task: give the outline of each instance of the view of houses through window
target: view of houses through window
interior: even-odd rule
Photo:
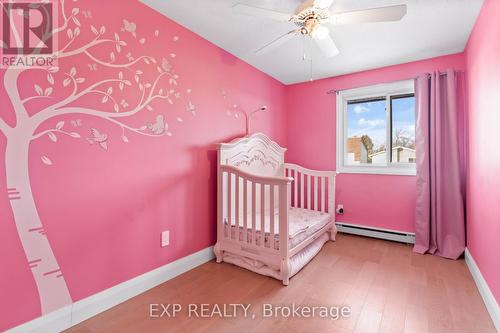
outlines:
[[[416,159],[415,144],[415,99],[413,94],[390,96],[388,100],[385,96],[359,100],[348,101],[347,108],[346,158],[345,163],[349,165],[369,164],[382,166],[391,163],[415,163]],[[385,111],[389,105],[389,116]],[[388,146],[390,151],[388,155]]]

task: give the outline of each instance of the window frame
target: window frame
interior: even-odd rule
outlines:
[[[393,96],[414,95],[414,80],[404,80],[395,82],[380,84],[339,91],[337,92],[336,101],[336,161],[337,171],[341,173],[370,174],[401,175],[416,175],[416,167],[414,163],[391,163],[392,143],[392,118],[391,101]],[[388,148],[386,151],[386,166],[375,165],[350,165],[345,163],[346,158],[348,126],[347,107],[349,101],[374,98],[373,99],[382,97],[385,97],[386,103],[386,144]]]

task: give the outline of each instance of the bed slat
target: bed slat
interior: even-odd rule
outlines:
[[[240,179],[239,175],[235,175],[235,231],[235,236],[238,241],[239,239],[239,229],[240,223],[239,225],[240,219],[240,196],[239,187]]]
[[[248,243],[248,192],[247,186],[248,180],[244,178],[243,179],[243,211],[244,231],[244,238],[245,243]]]
[[[314,176],[314,206],[314,210],[318,211],[318,177],[316,176]]]
[[[231,228],[232,224],[232,186],[231,181],[232,183],[232,174],[228,172],[227,175],[227,210],[228,214],[227,216],[228,230],[228,235],[231,240],[232,238]]]
[[[301,201],[301,208],[305,208],[305,194],[304,177],[304,173],[301,172],[301,181],[300,185]]]
[[[260,195],[261,199],[260,210],[260,235],[261,247],[265,247],[265,189],[266,185],[262,183],[260,185]]]
[[[311,196],[311,175],[308,174],[307,177],[307,189],[306,187],[307,193],[307,209],[312,209]]]
[[[321,210],[322,212],[326,212],[325,205],[325,191],[326,193],[325,184],[325,177],[321,177]]]
[[[256,183],[254,182],[252,182],[251,193],[252,191],[252,244],[255,245],[256,245],[256,221],[257,217],[256,204]]]
[[[269,247],[274,250],[274,239],[275,229],[274,222],[275,224],[274,199],[274,185],[270,185],[270,232]]]
[[[298,170],[294,169],[293,171],[294,175],[294,182],[293,180],[294,186],[294,196],[293,201],[294,199],[294,207],[298,207],[299,206],[298,195]]]

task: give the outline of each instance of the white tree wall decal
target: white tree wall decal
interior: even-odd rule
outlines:
[[[108,149],[108,135],[95,127],[85,135],[78,132],[81,125],[81,119],[70,120],[73,126],[65,125],[65,121],[57,118],[66,115],[85,115],[107,121],[121,128],[123,145],[130,141],[127,133],[151,137],[171,136],[165,115],[159,114],[150,114],[151,121],[139,127],[130,126],[124,121],[145,110],[152,111],[151,102],[159,100],[163,100],[167,106],[181,99],[181,94],[177,89],[178,76],[167,58],[175,58],[175,53],[159,59],[144,54],[135,59],[130,52],[124,57],[127,61],[119,62],[118,56],[127,45],[121,38],[119,32],[107,33],[105,25],[98,28],[92,25],[84,29],[90,29],[91,40],[82,40],[83,29],[79,16],[79,8],[72,8],[69,13],[65,13],[64,0],[61,0],[62,24],[53,30],[53,34],[59,34],[67,39],[67,43],[55,52],[60,62],[67,58],[86,56],[91,63],[87,65],[91,71],[106,69],[105,74],[92,76],[100,78],[93,82],[79,73],[77,67],[72,65],[66,73],[58,67],[45,68],[41,67],[19,68],[9,67],[4,72],[4,88],[13,108],[14,126],[0,116],[0,131],[7,139],[5,162],[8,198],[10,202],[17,230],[39,293],[42,315],[71,303],[72,301],[65,279],[54,254],[37,211],[30,184],[28,160],[30,143],[42,137],[47,137],[55,143],[60,135],[66,135],[75,139],[83,139],[103,149]],[[18,87],[18,82],[22,74],[27,71],[43,71],[47,82],[36,82],[33,87],[34,95],[22,99]],[[43,99],[52,103],[34,112],[27,112],[27,105],[31,100]],[[114,45],[114,51],[109,54],[109,59],[105,60],[95,55],[95,48],[105,45]],[[135,102],[127,101],[123,98],[118,103],[118,95],[123,96],[127,89],[135,89],[139,97]],[[124,25],[121,32],[137,37],[136,24],[123,19]],[[89,108],[82,102],[89,98],[100,97],[102,109]],[[60,98],[53,98],[54,88],[60,86],[70,88],[70,93]],[[190,99],[185,101],[188,114],[195,115],[195,106]],[[52,128],[40,130],[42,124],[53,120],[57,124]],[[144,70],[153,68],[155,74],[154,80],[148,81],[151,76],[144,74]],[[52,160],[44,154],[40,160],[46,165],[52,165]],[[91,17],[90,11],[83,11],[85,19]],[[139,44],[145,44],[146,37],[138,39]],[[154,30],[153,37],[158,37],[160,31]],[[6,111],[7,103],[2,103],[2,111]],[[77,41],[81,42],[79,46],[73,47]],[[181,122],[183,117],[177,117],[177,121]],[[190,93],[188,88],[186,95]]]

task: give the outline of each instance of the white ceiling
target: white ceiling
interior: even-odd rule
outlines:
[[[293,28],[293,23],[275,21],[233,13],[231,7],[238,2],[291,13],[301,0],[140,0],[146,4],[187,28],[280,81],[286,84],[308,81],[311,76],[311,62],[302,60],[305,49],[312,59],[312,77],[316,79],[323,78],[459,52],[463,51],[482,4],[483,0],[334,0],[333,11],[351,10],[406,3],[408,10],[407,15],[399,22],[378,23],[338,26],[331,28],[331,34],[340,51],[338,56],[326,59],[307,38],[298,37],[265,54],[255,55],[254,51]]]

